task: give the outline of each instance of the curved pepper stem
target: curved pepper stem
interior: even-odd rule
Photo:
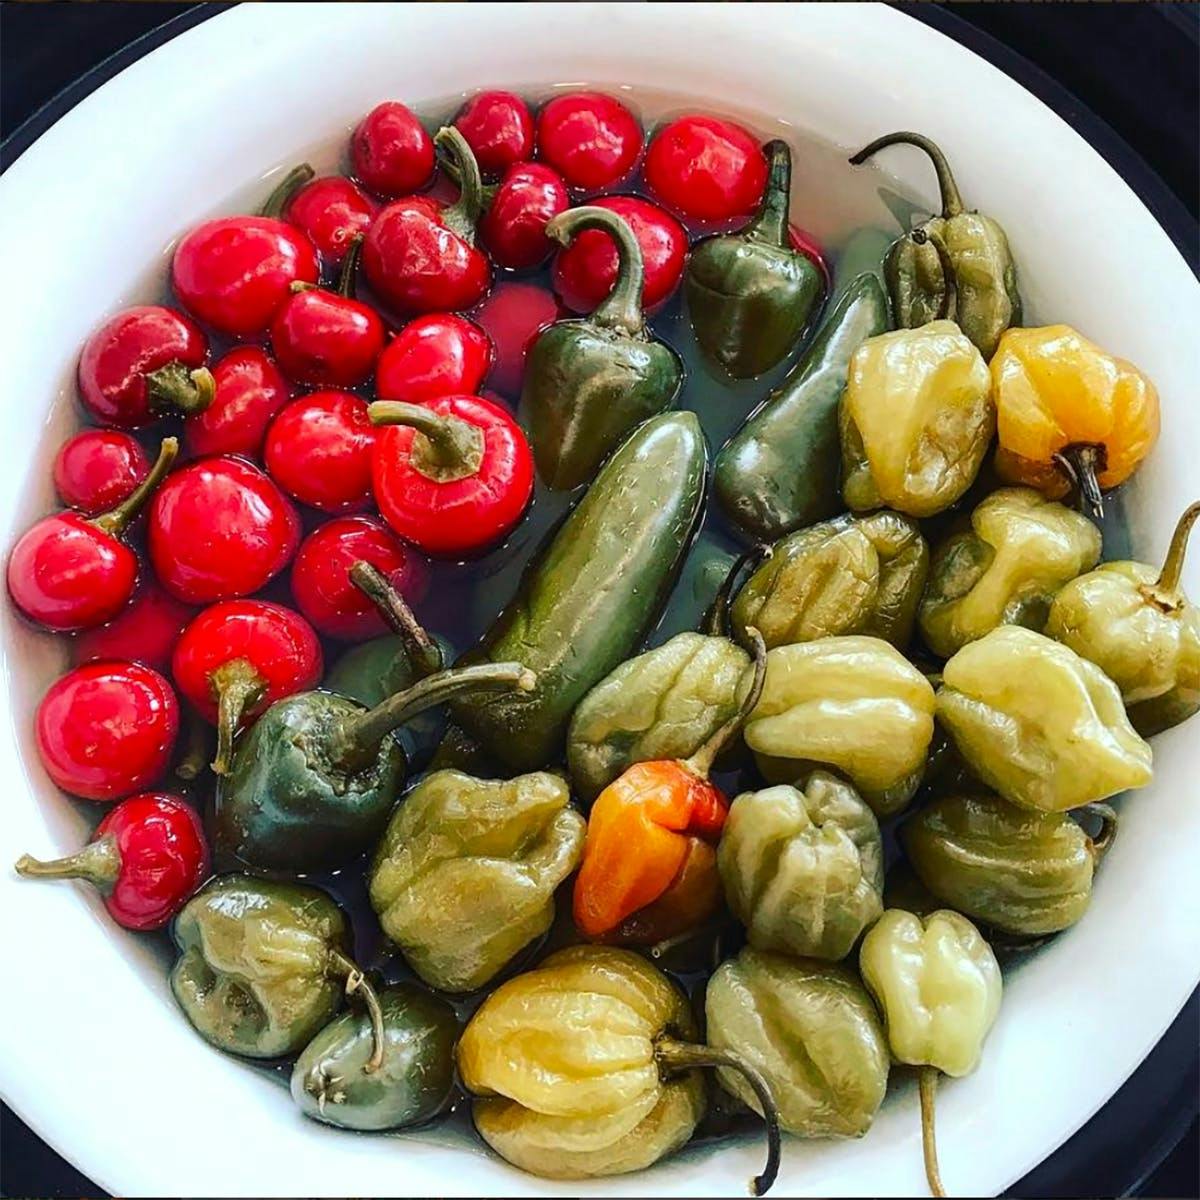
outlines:
[[[210,686],[218,701],[217,734],[217,750],[211,766],[215,774],[222,776],[230,771],[235,737],[246,715],[266,697],[267,683],[248,659],[238,658],[222,664],[210,675]]]
[[[737,589],[737,581],[746,569],[755,569],[773,555],[773,546],[759,543],[744,552],[735,560],[720,587],[703,621],[701,631],[709,636],[726,637],[730,636],[730,608],[734,593]]]
[[[151,410],[157,413],[177,411],[189,416],[208,409],[215,397],[216,384],[212,373],[205,367],[190,369],[178,361],[174,361],[145,376]]]
[[[560,213],[546,225],[545,234],[568,247],[580,233],[592,229],[608,233],[616,244],[618,259],[617,276],[610,294],[595,308],[587,320],[596,325],[632,336],[640,336],[644,331],[643,294],[645,270],[643,256],[638,241],[629,224],[615,212],[595,206],[583,206]]]
[[[760,699],[765,681],[767,651],[761,634],[754,626],[748,626],[746,632],[752,644],[754,673],[750,687],[734,715],[714,732],[682,765],[702,778],[707,778],[717,756],[741,727]]]
[[[1180,518],[1175,528],[1162,569],[1157,579],[1153,584],[1141,587],[1142,594],[1165,613],[1177,612],[1184,606],[1185,602],[1180,585],[1189,540],[1192,529],[1200,515],[1200,500],[1189,505]]]
[[[936,1067],[926,1066],[919,1069],[919,1090],[921,1114],[922,1144],[925,1170],[931,1194],[936,1197],[942,1197],[946,1195],[941,1179],[937,1155],[935,1121],[935,1099],[939,1072]]]
[[[746,1081],[759,1101],[766,1127],[767,1145],[767,1160],[763,1171],[751,1181],[753,1195],[763,1196],[776,1180],[780,1166],[781,1144],[777,1106],[770,1088],[762,1074],[739,1054],[733,1051],[663,1038],[655,1044],[655,1057],[661,1073],[666,1077],[690,1070],[704,1068],[725,1068],[737,1071]]]
[[[72,855],[49,861],[38,860],[27,854],[22,855],[15,864],[16,873],[26,878],[63,879],[84,879],[104,892],[110,891],[119,877],[121,861],[116,839],[110,834],[88,844]]]
[[[938,258],[943,277],[943,292],[936,320],[953,319],[953,315],[957,310],[957,280],[953,261],[941,236],[927,229],[919,228],[913,230],[908,236],[917,245],[929,244],[933,246]]]
[[[259,216],[280,219],[287,204],[295,192],[315,177],[315,171],[309,163],[302,163],[287,172],[282,179],[271,192],[259,210]]]
[[[924,151],[931,160],[936,173],[940,194],[943,218],[952,218],[966,211],[962,199],[945,155],[938,145],[924,135],[909,131],[900,131],[877,138],[848,159],[852,165],[860,165],[881,149],[898,144],[912,145]]]
[[[346,298],[353,299],[355,295],[355,283],[363,245],[364,235],[359,233],[352,238],[344,256],[337,283],[336,290],[338,294]]]
[[[1051,456],[1053,461],[1072,483],[1078,492],[1081,507],[1095,520],[1101,520],[1104,515],[1103,499],[1097,477],[1104,468],[1107,455],[1104,445],[1082,443],[1067,446]]]
[[[210,725],[191,709],[186,712],[182,754],[174,769],[175,776],[186,782],[191,782],[198,778],[209,763],[213,753],[209,733]]]
[[[367,1010],[372,1028],[373,1052],[362,1070],[367,1073],[373,1073],[383,1065],[385,1050],[385,1034],[383,1014],[377,993],[366,977],[361,968],[345,955],[336,950],[331,952],[331,962],[337,975],[345,979],[345,992],[347,996],[360,995]]]
[[[159,485],[172,468],[179,451],[179,443],[175,437],[166,437],[161,443],[158,457],[145,478],[122,502],[110,510],[91,519],[89,523],[114,538],[119,538],[141,511]]]
[[[422,678],[444,668],[444,663],[441,648],[422,626],[401,594],[373,564],[360,560],[352,565],[349,571],[350,580],[374,605],[386,623],[403,641],[407,657],[417,676]]]
[[[373,425],[404,425],[418,430],[410,448],[410,460],[414,469],[434,482],[449,483],[478,474],[484,457],[485,443],[483,432],[478,426],[453,416],[439,414],[426,407],[397,401],[374,401],[368,407],[368,417]]]
[[[486,206],[484,187],[477,160],[467,141],[455,126],[445,126],[438,130],[434,138],[435,145],[447,154],[453,165],[453,174],[460,187],[460,194],[457,200],[442,211],[442,219],[445,225],[466,242],[474,244],[476,226]]]
[[[763,148],[768,160],[768,175],[762,201],[756,215],[741,232],[745,235],[781,248],[789,248],[788,223],[792,170],[790,147],[781,140],[775,139]]]

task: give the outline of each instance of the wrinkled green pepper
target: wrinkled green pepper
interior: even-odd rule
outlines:
[[[946,664],[937,698],[937,716],[971,769],[1005,799],[1022,806],[1055,813],[1104,799],[1125,789],[1145,786],[1152,778],[1152,751],[1130,726],[1116,686],[1099,668],[1050,638],[1019,626],[1001,626],[957,652]]]
[[[792,167],[790,149],[785,142],[776,139],[763,147],[768,161],[768,176],[760,208],[754,218],[739,231],[707,237],[691,249],[683,279],[689,315],[700,348],[737,380],[761,375],[784,359],[798,341],[823,290],[822,276],[811,260],[790,244],[788,222]]]
[[[348,956],[350,932],[344,913],[326,893],[308,886],[273,882],[236,874],[216,877],[192,897],[176,917],[172,932],[179,954],[170,974],[171,991],[190,1022],[205,1039],[224,1051],[252,1058],[273,1058],[297,1052],[327,1023],[340,1006],[343,994],[361,994],[371,1014],[372,1048],[369,1060],[377,1070],[384,1055],[377,997],[361,971]]]
[[[852,282],[792,371],[734,435],[716,458],[713,492],[726,515],[748,537],[767,542],[841,512],[838,403],[846,383],[851,356],[866,339],[886,332],[890,328],[886,298],[877,277],[863,274]]]
[[[930,551],[915,522],[897,513],[883,510],[863,516],[844,515],[786,536],[740,590],[732,608],[733,627],[743,637],[748,626],[758,627],[768,648],[837,635],[861,633],[879,637],[901,648],[909,643],[928,568]]]
[[[425,776],[396,809],[377,850],[368,878],[370,899],[385,934],[398,945],[418,977],[435,988],[454,993],[476,990],[498,974],[521,950],[546,932],[554,918],[554,890],[580,864],[586,827],[583,817],[571,808],[568,785],[560,776],[541,771],[508,781],[479,780],[453,770],[441,770]]]
[[[986,358],[990,359],[1003,332],[1010,326],[1021,324],[1022,308],[1013,258],[1004,229],[991,217],[966,209],[945,156],[932,140],[918,133],[898,132],[875,139],[849,160],[857,166],[885,147],[900,144],[914,145],[929,155],[937,175],[943,211],[920,224],[918,231],[941,240],[954,277],[948,280],[941,257],[933,246],[908,233],[893,244],[884,264],[897,325],[914,329],[943,313],[950,297],[949,315]]]
[[[522,696],[463,697],[450,705],[454,722],[508,769],[517,772],[540,769],[560,755],[572,711],[589,690],[636,650],[666,602],[698,522],[703,504],[707,452],[699,422],[692,412],[674,412],[655,417],[641,425],[609,461],[546,548],[525,571],[517,595],[485,635],[481,645],[463,657],[462,662],[494,661],[516,656],[539,675],[537,687]]]
[[[532,690],[537,677],[519,663],[508,662],[437,672],[369,710],[349,698],[319,691],[297,693],[273,704],[239,742],[230,773],[220,781],[215,808],[216,843],[248,866],[299,871],[341,866],[370,847],[379,837],[408,770],[404,750],[391,733],[411,718],[464,692]]]
[[[629,223],[612,211],[587,205],[560,213],[546,227],[546,234],[567,246],[583,231],[594,229],[608,233],[617,245],[619,267],[612,291],[588,317],[559,321],[540,332],[528,353],[520,404],[528,429],[539,475],[552,491],[569,490],[589,481],[602,463],[638,424],[672,406],[683,383],[683,366],[675,352],[647,329],[642,307],[644,268],[640,247]]]
[[[709,1045],[734,1049],[758,1069],[769,1084],[779,1107],[780,1123],[785,1130],[800,1137],[857,1137],[868,1131],[885,1094],[890,1062],[885,1034],[870,997],[853,973],[840,966],[747,948],[721,965],[708,982],[705,1001]],[[756,1098],[739,1075],[719,1070],[720,1085],[757,1111]]]
[[[1029,488],[1013,487],[996,490],[972,510],[969,530],[951,536],[936,549],[927,586],[918,614],[923,641],[943,659],[1002,624],[1016,624],[1039,630],[1044,626],[1052,599],[1062,586],[1097,563],[1101,550],[1101,531],[1087,518]]]
[[[1189,535],[1200,513],[1200,501],[1185,511],[1177,525],[1162,570],[1137,561],[1108,562],[1064,587],[1052,603],[1045,632],[1102,669],[1119,687],[1132,725],[1145,738],[1175,725],[1200,710],[1200,611],[1188,600],[1180,584]]]
[[[1095,865],[1111,843],[1117,823],[1111,809],[1099,805],[1103,831],[1095,841],[1067,814],[1039,812],[1019,808],[993,795],[945,795],[920,810],[900,829],[904,851],[921,881],[945,904],[990,927],[1010,933],[1035,936],[1057,932],[1078,922],[1089,904]]]
[[[459,1026],[451,1005],[408,983],[384,988],[378,993],[386,1048],[381,1068],[368,1069],[374,1045],[370,1022],[354,1012],[342,1013],[320,1031],[300,1054],[292,1070],[289,1090],[303,1114],[336,1127],[360,1131],[378,1131],[415,1125],[434,1118],[447,1107],[454,1088],[454,1050]]]
[[[716,857],[729,909],[746,926],[749,943],[758,949],[835,961],[845,958],[863,931],[882,913],[883,849],[878,822],[871,810],[849,784],[823,771],[815,771],[798,786],[780,785],[740,795],[732,802]]]

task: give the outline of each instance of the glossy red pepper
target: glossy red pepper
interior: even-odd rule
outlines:
[[[599,92],[581,91],[556,96],[543,106],[537,119],[537,144],[540,157],[556,169],[572,188],[591,191],[612,186],[629,175],[637,162],[643,140],[641,125],[631,111],[616,98]]]
[[[215,604],[201,612],[186,628],[173,653],[172,674],[178,690],[206,720],[217,726],[217,752],[211,768],[219,775],[228,772],[236,732],[272,703],[298,691],[309,690],[319,683],[323,670],[322,652],[316,633],[302,615],[275,603],[256,600],[237,600]]]
[[[446,396],[422,406],[383,401],[370,405],[370,419],[383,427],[375,448],[373,474],[375,499],[383,516],[396,533],[430,555],[463,559],[474,555],[502,540],[520,520],[533,493],[533,456],[524,434],[505,407],[475,395]]]
[[[52,684],[39,705],[35,720],[36,739],[41,761],[54,783],[73,796],[96,801],[111,801],[154,786],[166,772],[179,729],[179,706],[172,687],[161,674],[141,664],[110,661],[79,666]]]
[[[195,615],[195,609],[178,601],[151,579],[146,579],[123,610],[107,624],[82,632],[73,639],[71,657],[74,664],[113,659],[137,662],[161,672],[168,670],[174,648],[183,630]]]
[[[327,176],[308,180],[285,202],[283,217],[304,232],[327,264],[336,267],[340,265],[354,238],[365,233],[379,207],[353,180],[343,176]]]
[[[463,310],[472,307],[484,297],[491,283],[491,269],[485,256],[475,245],[475,230],[484,204],[483,187],[478,167],[466,141],[456,128],[441,128],[435,139],[452,157],[462,187],[458,200],[448,206],[425,196],[409,196],[385,206],[367,232],[363,247],[363,266],[369,284],[388,303],[404,313]]]
[[[494,349],[494,360],[488,382],[502,394],[515,400],[520,396],[527,354],[538,333],[564,315],[556,296],[542,286],[519,282],[506,282],[498,285],[473,315],[489,337]]]
[[[7,568],[8,589],[15,604],[29,618],[59,633],[87,629],[108,622],[122,610],[132,597],[138,577],[138,558],[123,540],[124,534],[171,468],[179,448],[175,438],[166,438],[154,466],[138,486],[116,507],[90,519],[72,511],[61,512],[38,521],[18,540],[11,553]]]
[[[298,514],[273,481],[253,465],[233,456],[216,456],[198,460],[175,473],[159,491],[151,507],[148,525],[148,554],[160,582],[175,598],[197,605],[250,595],[265,586],[288,565],[299,543],[301,529]]]
[[[648,147],[642,174],[652,194],[673,211],[688,219],[707,223],[722,222],[753,214],[761,200],[767,179],[767,163],[759,140],[737,123],[707,115],[691,114],[672,120],[655,132]]]
[[[191,457],[230,454],[258,457],[267,429],[276,414],[291,399],[291,389],[273,359],[260,347],[244,346],[231,350],[214,365],[215,396],[209,407],[185,422],[185,448]]]
[[[150,463],[141,445],[130,435],[119,430],[87,429],[73,436],[63,443],[56,455],[52,471],[56,490],[63,503],[87,516],[96,516],[125,500],[149,472]]]
[[[319,632],[333,638],[355,641],[383,635],[390,630],[375,604],[351,582],[349,572],[356,562],[364,561],[379,571],[387,583],[413,605],[424,596],[429,580],[428,566],[418,553],[397,538],[381,521],[364,515],[332,519],[311,533],[302,544],[294,561],[291,578],[292,595],[300,611]]]
[[[370,190],[384,196],[397,196],[416,191],[429,181],[435,166],[434,143],[415,114],[401,102],[389,101],[378,105],[363,118],[352,134],[351,153],[355,176]]]
[[[264,462],[269,474],[285,491],[303,503],[327,512],[349,512],[369,507],[371,495],[371,454],[376,435],[367,414],[367,402],[357,396],[343,391],[319,391],[296,399],[280,412],[268,430],[264,448]]]
[[[170,308],[155,305],[130,308],[115,315],[91,334],[83,346],[77,372],[79,394],[86,409],[100,423],[129,429],[149,424],[167,411],[200,412],[213,400],[213,379],[205,365],[208,354],[208,340],[198,326],[186,316]]]
[[[509,91],[490,90],[477,93],[465,102],[453,122],[463,135],[477,159],[481,172],[492,175],[502,174],[512,164],[532,159],[534,146],[534,123],[529,108],[521,97]]]
[[[210,858],[201,820],[193,808],[179,797],[164,793],[148,793],[128,797],[109,810],[84,848],[65,858],[44,862],[23,854],[14,867],[23,878],[82,879],[99,888],[111,918],[127,929],[145,931],[163,927],[209,875]]]
[[[643,306],[648,311],[659,308],[674,293],[682,278],[688,247],[687,233],[676,219],[657,205],[635,196],[614,196],[597,199],[594,206],[615,212],[629,223],[641,250],[644,269]],[[590,313],[609,295],[617,278],[618,262],[617,248],[611,236],[602,230],[584,230],[569,245],[559,249],[554,261],[552,275],[555,289],[567,308],[580,313]]]
[[[297,383],[336,387],[353,387],[369,379],[384,345],[385,331],[383,322],[374,308],[352,297],[361,240],[356,240],[345,256],[337,291],[301,284],[292,284],[293,294],[280,309],[271,325],[271,341],[277,360],[287,376]]]
[[[493,261],[499,266],[514,270],[532,269],[547,260],[554,244],[545,236],[545,227],[552,218],[570,207],[570,199],[566,184],[558,173],[546,165],[532,162],[521,162],[509,167],[498,184],[491,192],[491,199],[479,225],[480,236]]]
[[[455,314],[432,313],[414,319],[405,325],[383,351],[376,368],[375,392],[378,399],[422,403],[450,394],[476,394],[490,368],[493,356],[491,340],[477,324]]]

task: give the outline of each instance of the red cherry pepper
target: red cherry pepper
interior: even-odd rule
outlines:
[[[176,600],[152,580],[147,579],[120,613],[109,623],[80,633],[72,643],[72,660],[75,664],[114,659],[137,662],[161,672],[168,670],[172,653],[182,631],[195,615],[195,609]]]
[[[504,538],[521,518],[533,491],[533,459],[526,437],[506,409],[477,395],[446,396],[422,406],[380,400],[369,407],[371,421],[384,426],[375,448],[373,474],[375,499],[383,516],[396,533],[432,556],[460,558],[475,555]]]
[[[378,399],[422,403],[449,394],[475,394],[489,370],[493,355],[491,340],[479,326],[459,315],[434,313],[415,318],[407,324],[385,348],[377,364],[375,389]]]
[[[368,379],[383,348],[385,332],[383,322],[373,308],[353,298],[353,287],[361,238],[357,238],[345,257],[337,292],[301,283],[292,284],[293,294],[278,312],[271,326],[271,343],[279,364],[291,379],[301,384],[352,387]]]
[[[355,395],[339,391],[318,391],[293,401],[278,414],[268,431],[264,447],[264,463],[271,477],[288,493],[305,504],[329,512],[349,512],[369,507],[371,494],[371,454],[376,435],[367,414],[367,402]]]
[[[418,118],[408,107],[398,101],[380,103],[364,117],[352,134],[351,153],[355,175],[369,189],[383,196],[397,196],[416,191],[430,180],[435,164],[434,145]]]
[[[595,200],[594,206],[614,211],[628,222],[641,249],[644,267],[643,305],[647,311],[661,306],[677,288],[682,277],[688,246],[686,232],[676,219],[653,203],[635,196],[612,196]],[[577,235],[570,245],[559,249],[553,265],[553,285],[567,308],[580,313],[590,313],[609,295],[617,278],[618,262],[617,248],[611,236],[600,230],[587,230]]]
[[[200,412],[213,400],[213,378],[205,366],[209,343],[200,328],[183,314],[162,306],[140,306],[119,312],[89,336],[81,353],[77,375],[81,400],[91,415],[102,424],[131,428],[146,425],[170,409]]]
[[[301,229],[316,248],[324,261],[335,267],[340,265],[354,238],[365,233],[379,206],[352,180],[342,176],[328,176],[314,179],[310,177],[286,202],[283,212],[284,219]]]
[[[704,222],[720,222],[752,214],[761,201],[767,178],[767,163],[759,139],[736,123],[700,113],[677,118],[656,131],[650,142],[642,172],[652,194],[684,218]]]
[[[528,107],[521,97],[509,91],[493,90],[478,93],[466,101],[452,123],[460,130],[477,159],[481,172],[493,175],[500,174],[515,163],[532,159],[534,146],[534,122]]]
[[[368,282],[384,300],[404,312],[455,311],[472,307],[484,297],[491,283],[491,269],[485,256],[474,244],[475,230],[484,202],[483,187],[476,161],[461,133],[451,126],[439,130],[435,140],[451,154],[462,187],[458,200],[449,206],[424,196],[409,196],[384,207],[367,232],[363,248],[363,266]]]
[[[76,434],[63,443],[56,455],[53,466],[53,478],[56,490],[63,503],[87,516],[95,516],[125,500],[149,472],[150,463],[141,445],[129,434],[116,430],[89,429]]]
[[[570,207],[570,199],[566,184],[558,173],[544,164],[522,161],[509,167],[498,184],[491,192],[491,199],[479,225],[480,237],[495,263],[508,269],[519,270],[536,267],[551,255],[553,245],[545,234],[545,227],[553,217]]]
[[[309,535],[301,545],[293,565],[290,587],[298,609],[319,632],[333,638],[356,641],[385,634],[390,630],[375,604],[351,582],[349,572],[356,562],[363,561],[376,568],[390,585],[410,603],[416,603],[424,594],[428,584],[428,568],[417,552],[400,541],[382,522],[364,515],[332,519]]]
[[[473,315],[489,336],[494,347],[494,361],[488,381],[503,395],[516,399],[521,392],[527,353],[538,333],[561,317],[563,312],[557,298],[545,288],[530,283],[512,282],[498,285]]]
[[[123,534],[169,471],[179,449],[175,438],[166,438],[154,466],[138,486],[117,507],[89,519],[69,510],[41,519],[18,540],[10,556],[7,571],[8,589],[16,605],[26,616],[52,630],[63,632],[92,628],[114,618],[132,598],[138,575],[138,558],[123,540]]]
[[[323,669],[321,646],[313,629],[300,614],[275,603],[253,600],[219,602],[199,614],[187,627],[174,650],[171,671],[177,687],[204,718],[217,727],[217,752],[211,768],[219,775],[228,773],[236,731],[274,702],[296,692],[311,689],[319,683]]]
[[[234,348],[214,365],[215,394],[211,406],[185,422],[185,447],[192,457],[223,454],[258,457],[269,423],[291,398],[291,389],[273,359],[262,349],[252,346]]]
[[[201,459],[176,472],[157,494],[150,510],[148,526],[148,554],[160,582],[175,598],[197,605],[250,595],[266,585],[287,566],[299,543],[301,529],[298,514],[271,479],[252,464],[229,455]]]
[[[210,857],[199,815],[181,798],[163,793],[147,793],[127,798],[112,808],[100,822],[88,844],[74,855],[51,861],[40,861],[24,854],[14,867],[25,878],[82,879],[101,889],[108,912],[122,927],[140,931],[156,929],[168,923],[209,874]]]
[[[55,682],[43,697],[36,714],[35,729],[40,759],[54,783],[66,792],[90,801],[110,801],[154,786],[166,772],[179,729],[179,707],[174,691],[164,677],[150,668],[134,663],[110,661],[79,666]]]
[[[643,133],[637,118],[616,98],[602,93],[585,91],[556,96],[541,109],[537,123],[537,143],[540,156],[560,173],[571,188],[591,191],[612,186],[629,175],[637,161],[643,143]]]

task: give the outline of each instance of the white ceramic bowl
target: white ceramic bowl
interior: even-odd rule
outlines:
[[[754,116],[764,129],[780,118],[851,150],[890,128],[916,128],[934,135],[952,156],[964,194],[984,204],[1008,229],[1033,311],[1069,322],[1150,372],[1163,394],[1165,436],[1129,493],[1133,543],[1145,558],[1162,554],[1173,518],[1195,495],[1200,433],[1200,289],[1182,259],[1128,187],[1069,127],[1019,86],[950,40],[896,11],[876,6],[569,5],[269,5],[243,5],[194,28],[128,68],[59,121],[0,179],[0,229],[7,286],[0,292],[1,440],[11,458],[0,479],[4,545],[52,501],[47,467],[53,447],[74,424],[73,369],[78,346],[100,317],[125,300],[160,290],[165,249],[181,232],[264,172],[349,127],[380,98],[442,98],[482,85],[546,86],[569,81],[654,88]],[[525,1176],[450,1134],[353,1138],[301,1118],[280,1088],[197,1039],[173,1005],[161,963],[135,938],[114,927],[84,888],[18,886],[7,866],[22,850],[65,851],[86,834],[82,816],[49,785],[32,750],[31,715],[38,696],[62,666],[62,648],[26,628],[0,605],[0,641],[7,687],[0,703],[0,775],[7,786],[0,832],[0,890],[6,979],[0,1011],[0,1077],[5,1097],[39,1133],[101,1185],[119,1194],[283,1195],[407,1194],[740,1195],[763,1152],[757,1140],[692,1149],[640,1175],[566,1186]],[[1087,919],[1008,975],[1004,1008],[976,1074],[944,1087],[938,1106],[943,1177],[956,1194],[994,1194],[1044,1158],[1103,1104],[1160,1037],[1198,980],[1200,834],[1195,723],[1155,740],[1156,783],[1125,802],[1123,831],[1102,870]],[[864,1142],[787,1143],[778,1194],[923,1194],[915,1091],[896,1088]],[[930,172],[917,156],[896,152],[885,165],[930,201]]]

